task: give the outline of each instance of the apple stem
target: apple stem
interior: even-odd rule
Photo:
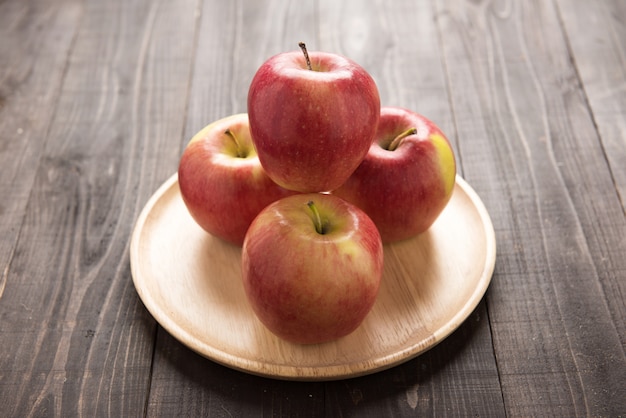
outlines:
[[[319,212],[316,206],[313,201],[309,201],[307,204],[308,206],[311,210],[313,214],[313,220],[315,228],[317,232],[318,233],[323,235],[326,232]]]
[[[406,137],[417,133],[417,129],[415,128],[411,128],[401,133],[396,137],[395,137],[389,145],[387,149],[390,151],[394,151],[399,145],[402,140]]]
[[[225,129],[227,130],[223,133],[225,134],[231,138],[235,144],[237,149],[237,157],[240,158],[244,158],[246,157],[245,153],[242,149],[238,140],[234,133],[229,129]]]
[[[298,44],[302,51],[304,55],[306,62],[307,68],[310,70],[312,70],[312,68],[309,56],[307,51],[306,46],[304,42],[299,42],[299,44]]]

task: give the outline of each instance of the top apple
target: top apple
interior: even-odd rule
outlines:
[[[302,50],[283,53],[273,56],[259,67],[250,85],[247,102],[251,136],[261,164],[271,179],[284,188],[301,192],[318,192],[331,191],[342,185],[361,163],[367,153],[377,129],[381,107],[378,89],[372,77],[360,65],[345,57],[335,54],[320,52],[307,52],[305,46],[301,43]]]

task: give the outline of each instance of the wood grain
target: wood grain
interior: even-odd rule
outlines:
[[[324,416],[325,408],[325,388],[323,383],[286,381],[264,378],[241,372],[220,365],[194,353],[166,332],[159,332],[154,362],[158,366],[154,371],[148,407],[148,416],[179,416],[184,415],[237,417],[261,415],[315,417]]]
[[[0,2],[0,396],[0,416],[436,416],[622,416],[626,414],[626,282],[625,157],[625,5],[621,0],[573,1],[447,0],[372,2],[318,0],[307,2],[280,0],[240,1],[4,0]],[[361,63],[376,78],[384,105],[400,105],[420,111],[441,126],[453,143],[461,172],[482,198],[494,223],[499,248],[494,277],[486,298],[458,330],[426,353],[402,365],[368,376],[332,382],[286,382],[237,372],[196,355],[155,324],[132,285],[128,250],[133,224],[151,194],[176,169],[180,153],[191,136],[210,121],[246,110],[247,86],[259,64],[274,53],[294,49],[301,39],[312,48],[345,54]]]
[[[2,298],[2,338],[1,342],[3,382],[0,401],[6,416],[53,415],[63,416],[134,415],[144,409],[149,382],[155,325],[138,301],[130,279],[128,259],[129,232],[140,208],[140,197],[149,195],[163,177],[163,166],[169,171],[176,164],[184,119],[185,94],[190,72],[191,54],[188,38],[193,35],[194,9],[184,2],[95,2],[59,3],[51,10],[37,10],[34,2],[26,7],[33,13],[35,29],[48,21],[66,27],[43,34],[59,40],[58,48],[40,52],[49,62],[60,85],[53,101],[38,105],[39,86],[27,78],[25,84],[36,91],[29,99],[35,114],[49,115],[46,105],[54,109],[49,125],[32,140],[41,157],[29,168],[35,172],[32,188],[28,189],[28,203],[11,264],[6,269],[6,284]],[[63,30],[75,28],[75,38],[69,48]],[[17,25],[27,25],[32,21],[26,18]],[[5,107],[13,106],[10,98]]]
[[[27,203],[34,181],[37,166],[45,146],[45,137],[54,114],[54,108],[64,73],[68,51],[71,47],[78,21],[78,4],[72,1],[62,2],[56,7],[35,2],[6,1],[0,4],[0,189],[4,197],[0,202],[0,264],[2,271],[0,278],[0,298],[7,283],[7,266],[11,263]],[[22,51],[32,51],[28,55]]]
[[[623,1],[601,1],[594,8],[584,2],[577,2],[572,5],[560,4],[559,8],[567,34],[576,69],[581,81],[594,125],[598,132],[594,133],[589,125],[582,127],[583,137],[598,139],[601,148],[595,155],[601,165],[602,159],[608,160],[608,173],[599,167],[597,176],[594,167],[589,167],[584,186],[602,192],[601,201],[575,192],[576,206],[584,209],[585,219],[583,225],[592,253],[599,255],[593,258],[604,294],[617,296],[606,299],[622,345],[626,351],[626,282],[623,277],[626,266],[624,258],[624,221],[626,189],[626,120],[622,112],[626,107],[626,26],[623,18],[626,14]],[[612,196],[613,189],[602,184],[611,180],[615,183],[616,196]],[[574,177],[578,167],[571,167]],[[621,213],[615,197],[621,202]],[[574,131],[580,128],[578,124],[573,124]],[[579,182],[578,177],[571,182]]]
[[[442,415],[447,416],[504,416],[505,414],[497,373],[490,362],[483,361],[494,354],[483,341],[490,340],[490,331],[485,304],[481,303],[477,309],[457,331],[434,348],[400,367],[396,367],[376,374],[359,378],[327,383],[327,407],[331,412],[327,416],[357,416],[361,417]]]
[[[626,120],[622,111],[626,106],[626,20],[626,6],[622,0],[604,0],[592,3],[582,1],[566,2],[557,0],[560,15],[572,56],[572,62],[584,88],[584,93],[589,105],[614,182],[622,204],[622,209],[626,212],[626,156],[623,151],[626,147]]]
[[[573,68],[554,5],[549,2],[460,4],[439,0],[444,48],[466,178],[483,186],[478,188],[493,216],[502,254],[488,303],[497,360],[507,413],[516,416],[538,415],[617,415],[623,410],[625,367],[624,349],[619,337],[624,320],[613,314],[605,302],[608,287],[622,293],[615,272],[623,272],[624,232],[624,220],[605,161],[581,87]],[[602,241],[612,243],[609,253],[599,252],[595,242],[601,228]],[[591,372],[599,363],[607,369],[603,376]],[[613,264],[609,273],[605,264],[595,261],[608,258]],[[619,311],[623,310],[623,298],[615,302]],[[585,195],[577,193],[584,186]],[[606,218],[596,215],[609,212]]]

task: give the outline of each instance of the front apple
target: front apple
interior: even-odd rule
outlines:
[[[246,235],[242,252],[242,272],[244,289],[252,308],[262,323],[274,334],[288,341],[303,344],[321,343],[337,339],[354,331],[362,322],[374,304],[378,292],[383,266],[383,252],[379,233],[370,218],[358,208],[339,198],[326,194],[298,194],[277,201],[265,208],[253,222]]]
[[[423,116],[409,110],[395,107],[383,107],[376,136],[365,159],[345,184],[333,193],[353,203],[365,211],[372,219],[379,229],[383,242],[388,243],[413,237],[425,231],[431,226],[450,200],[454,188],[456,172],[455,158],[449,142],[443,133],[434,123]]]
[[[247,229],[252,221],[263,208],[274,201],[294,193],[278,186],[266,175],[259,161],[250,138],[247,114],[238,114],[217,121],[205,127],[190,140],[181,157],[178,170],[178,180],[183,201],[194,219],[202,228],[211,234],[238,245],[242,244]]]
[[[340,186],[353,172],[365,156],[377,127],[380,111],[380,100],[378,90],[372,77],[360,66],[347,58],[334,54],[319,52],[306,53],[306,49],[301,45],[305,54],[296,51],[279,54],[264,62],[256,73],[250,85],[247,102],[251,134],[261,162],[267,173],[275,182],[288,189],[304,192],[330,191]]]

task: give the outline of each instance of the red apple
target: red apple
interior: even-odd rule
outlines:
[[[277,201],[265,208],[252,223],[246,235],[242,252],[242,271],[245,293],[254,311],[262,323],[274,334],[292,343],[309,344],[331,341],[349,334],[360,325],[372,307],[377,297],[383,266],[383,251],[379,233],[372,221],[364,212],[340,198],[326,194],[297,194]]]
[[[240,245],[251,222],[265,206],[283,197],[293,194],[274,183],[263,170],[250,138],[247,114],[237,114],[214,122],[205,127],[190,140],[181,157],[178,170],[178,180],[183,201],[195,221],[206,231],[229,242]]]
[[[250,85],[247,102],[251,134],[262,165],[273,180],[285,188],[302,192],[330,191],[340,186],[353,172],[365,156],[375,133],[380,113],[380,100],[377,87],[373,79],[360,65],[340,55],[318,52],[307,53],[302,43],[303,53],[298,51],[282,53],[272,57],[259,67]]]
[[[378,228],[384,243],[394,242],[415,236],[425,231],[431,226],[450,200],[455,185],[456,167],[454,153],[447,138],[436,125],[425,117],[410,110],[394,107],[383,107],[376,135],[367,155],[364,160],[353,174],[334,194],[343,198],[363,209],[372,219]]]

